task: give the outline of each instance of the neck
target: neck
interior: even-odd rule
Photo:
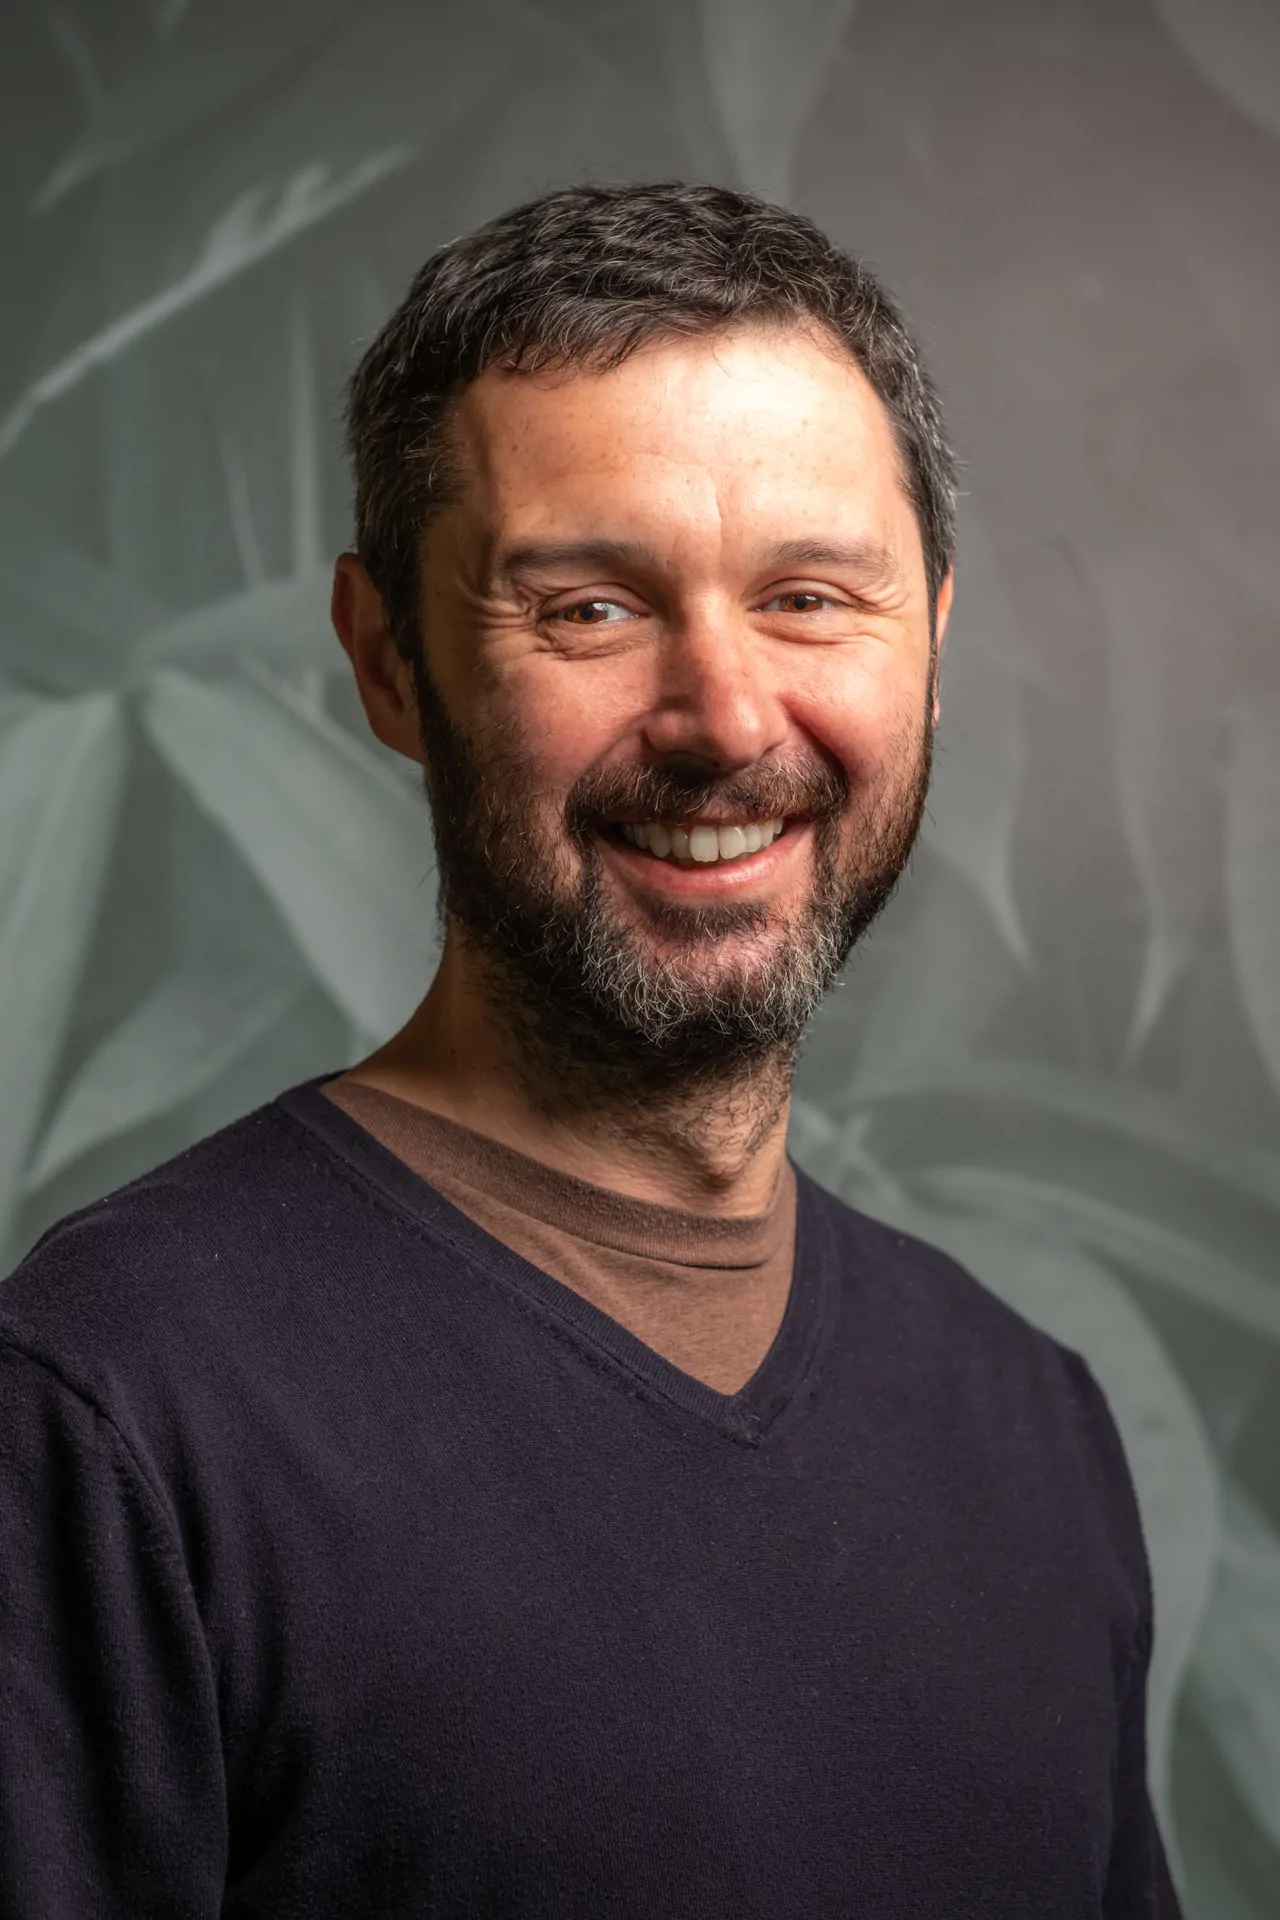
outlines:
[[[485,991],[482,970],[451,928],[439,970],[424,1001],[400,1033],[346,1076],[446,1116],[577,1177],[639,1199],[725,1217],[746,1217],[767,1212],[775,1194],[785,1154],[792,1057],[771,1057],[725,1078],[706,1073],[677,1084],[627,1084],[587,1060],[568,1063],[541,1046],[536,1032],[503,1017],[493,993]]]

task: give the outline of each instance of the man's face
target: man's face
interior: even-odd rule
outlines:
[[[425,544],[421,627],[427,683],[422,732],[447,907],[545,1033],[559,1021],[573,1042],[687,1069],[794,1041],[857,935],[882,904],[915,838],[927,784],[935,692],[922,546],[888,419],[864,376],[835,346],[802,332],[752,328],[647,346],[609,373],[485,374],[462,395],[453,419],[461,497],[434,518]]]

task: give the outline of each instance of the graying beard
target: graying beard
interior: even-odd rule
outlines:
[[[425,683],[419,699],[429,800],[435,822],[441,879],[441,904],[481,966],[490,1002],[517,1042],[527,1086],[543,1105],[582,1098],[623,1109],[642,1097],[666,1106],[703,1090],[753,1087],[772,1101],[794,1065],[801,1036],[855,941],[885,905],[910,850],[923,809],[929,769],[928,748],[914,793],[862,820],[861,872],[842,876],[837,859],[842,813],[827,789],[828,811],[815,820],[815,883],[808,910],[754,966],[749,954],[734,974],[702,989],[669,962],[644,957],[626,925],[611,916],[602,894],[599,852],[589,826],[592,796],[578,802],[583,818],[566,822],[583,861],[580,881],[568,902],[528,887],[527,874],[555,874],[555,848],[534,848],[506,810],[503,797],[522,769],[504,741],[485,769]],[[698,940],[769,929],[766,909],[741,903],[711,908],[667,907],[649,916],[658,930]],[[657,785],[651,773],[644,782],[647,801]]]
[[[668,1113],[673,1132],[692,1120],[703,1101],[720,1103],[737,1088],[744,1121],[766,1128],[781,1106],[805,1028],[839,972],[853,940],[874,911],[864,893],[856,921],[843,911],[832,847],[819,834],[815,904],[788,936],[753,965],[749,956],[731,978],[702,988],[672,963],[645,958],[623,928],[609,922],[600,896],[598,856],[589,849],[578,899],[571,910],[561,909],[533,933],[529,917],[509,897],[506,911],[479,928],[463,918],[462,925],[486,973],[490,1000],[517,1039],[526,1090],[538,1105],[608,1107],[624,1112],[640,1098]],[[657,916],[659,927],[710,938],[730,930],[766,932],[770,918],[762,907],[741,905],[714,909],[669,909]]]
[[[597,1007],[612,1009],[614,1024],[635,1035],[640,1044],[664,1053],[679,1051],[681,1038],[696,1028],[706,1035],[729,1067],[797,1041],[844,961],[837,930],[828,917],[810,914],[805,932],[788,938],[755,964],[744,959],[736,977],[721,978],[712,990],[700,987],[669,962],[647,960],[634,946],[608,929],[598,913],[584,916],[585,935],[580,959],[584,990]],[[766,932],[768,916],[758,909],[752,916],[757,931]],[[751,924],[744,915],[731,930],[749,932]],[[710,927],[696,929],[713,938]]]

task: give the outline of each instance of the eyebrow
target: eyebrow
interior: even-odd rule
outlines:
[[[514,545],[494,557],[493,574],[495,581],[505,584],[524,579],[531,575],[563,567],[598,569],[606,572],[619,567],[635,566],[655,568],[660,564],[654,551],[638,542],[592,539],[581,541],[528,541]]]
[[[494,557],[494,579],[507,584],[560,567],[599,569],[606,572],[619,567],[659,568],[660,562],[654,550],[639,542],[592,539],[580,541],[528,541],[517,544]],[[839,542],[802,539],[780,542],[762,557],[762,566],[832,565],[856,571],[867,583],[878,584],[896,580],[898,569],[892,552],[878,541],[868,538]]]
[[[870,537],[841,542],[798,540],[783,542],[771,549],[765,557],[765,564],[771,566],[831,565],[856,571],[869,583],[878,584],[897,579],[898,568],[892,550]]]

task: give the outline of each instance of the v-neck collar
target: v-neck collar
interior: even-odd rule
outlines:
[[[718,1216],[640,1199],[586,1180],[440,1114],[378,1088],[340,1079],[322,1083],[321,1092],[415,1171],[498,1238],[504,1237],[501,1227],[490,1224],[484,1197],[499,1198],[504,1208],[580,1243],[674,1266],[749,1271],[785,1256],[789,1271],[794,1223],[794,1171],[788,1161],[780,1170],[769,1207],[756,1216]]]
[[[781,1324],[759,1367],[736,1393],[724,1394],[676,1366],[591,1301],[513,1251],[437,1192],[435,1188],[320,1090],[334,1074],[322,1075],[280,1094],[276,1104],[366,1178],[390,1202],[434,1236],[444,1238],[473,1265],[518,1291],[580,1344],[608,1357],[618,1368],[659,1397],[742,1444],[755,1447],[815,1370],[834,1315],[832,1260],[826,1241],[827,1224],[809,1179],[797,1168],[796,1248],[793,1278]]]

